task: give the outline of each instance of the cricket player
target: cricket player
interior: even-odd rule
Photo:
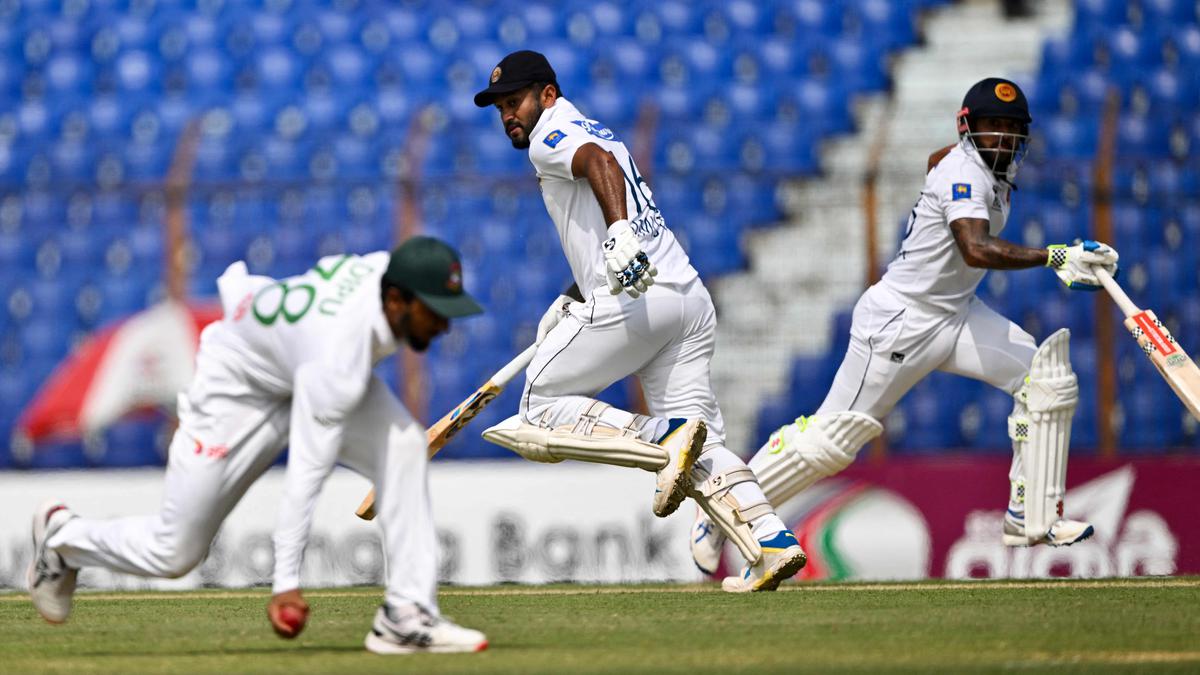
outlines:
[[[180,578],[202,561],[220,525],[253,482],[289,447],[284,494],[274,535],[275,566],[268,618],[281,637],[294,638],[303,627],[309,609],[300,591],[300,570],[318,493],[337,461],[370,479],[375,485],[387,563],[386,597],[365,640],[368,651],[385,654],[479,651],[488,645],[483,633],[458,626],[440,616],[436,597],[437,543],[427,492],[425,431],[371,369],[403,341],[418,352],[449,327],[450,320],[483,311],[463,290],[461,266],[455,250],[435,239],[415,236],[390,253],[328,256],[303,275],[278,280],[248,274],[244,262],[233,263],[217,281],[225,315],[202,331],[194,379],[178,399],[179,426],[170,445],[163,503],[158,514],[107,520],[78,517],[59,501],[47,502],[33,517],[34,554],[27,577],[34,606],[48,622],[63,623],[69,615],[78,570],[89,565],[149,577]]]
[[[957,117],[959,142],[932,155],[924,187],[910,215],[900,250],[879,283],[866,290],[854,308],[849,347],[831,388],[817,413],[775,431],[750,462],[772,504],[781,504],[823,477],[834,475],[849,465],[861,447],[882,432],[881,421],[911,387],[935,369],[987,382],[1015,397],[1008,429],[1014,451],[1010,472],[1010,498],[1003,525],[1003,541],[1010,546],[1074,544],[1094,534],[1091,524],[1063,518],[1062,506],[1071,421],[1079,395],[1068,352],[1069,331],[1061,328],[1039,345],[1019,326],[993,311],[974,294],[987,270],[1050,267],[1070,289],[1094,290],[1100,286],[1091,268],[1096,265],[1116,274],[1118,255],[1111,247],[1092,241],[1041,249],[1021,246],[998,238],[1009,215],[1015,176],[1025,152],[1031,118],[1025,96],[1015,82],[989,77],[969,88]],[[715,570],[724,541],[703,513],[697,513],[691,547],[698,567]]]
[[[635,467],[658,473],[652,511],[665,518],[689,495],[738,546],[748,563],[740,577],[729,577],[722,586],[732,592],[772,590],[803,567],[807,558],[793,535],[773,511],[749,467],[725,447],[721,413],[711,389],[709,367],[714,347],[716,319],[711,297],[653,201],[652,193],[623,143],[609,127],[586,117],[563,95],[553,70],[543,54],[520,50],[505,57],[491,73],[489,86],[474,97],[478,107],[494,105],[513,148],[528,149],[549,214],[558,232],[575,284],[547,309],[538,327],[538,350],[528,369],[518,414],[484,432],[484,437],[533,461],[556,462],[569,459]],[[632,414],[593,399],[605,387],[633,373],[640,379],[651,416]]]

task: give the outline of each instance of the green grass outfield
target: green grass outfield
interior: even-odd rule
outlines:
[[[357,674],[381,672],[629,673],[913,671],[1200,672],[1200,578],[1130,580],[881,584],[813,584],[789,587],[775,594],[729,595],[712,586],[563,586],[442,589],[443,611],[464,624],[487,631],[492,646],[481,654],[384,657],[367,654],[361,644],[382,593],[377,589],[355,588],[308,591],[313,613],[306,633],[295,642],[276,639],[265,620],[266,589],[185,592],[79,593],[70,623],[52,627],[38,617],[24,594],[0,595],[0,673],[259,672],[323,672]]]

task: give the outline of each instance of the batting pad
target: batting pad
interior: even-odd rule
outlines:
[[[741,504],[731,491],[735,485],[756,480],[754,472],[749,467],[739,466],[711,474],[703,482],[698,482],[690,495],[697,503],[701,509],[738,548],[744,558],[752,565],[758,562],[762,555],[761,545],[753,535],[751,521],[774,512],[767,501],[750,504]]]
[[[567,459],[643,469],[649,471],[657,471],[665,466],[669,460],[668,452],[661,447],[627,435],[620,429],[595,424],[587,434],[574,433],[573,427],[546,428],[528,424],[522,421],[520,415],[515,415],[483,431],[482,435],[485,440],[506,448],[531,461],[550,463],[556,463]]]
[[[871,416],[860,412],[846,411],[835,413],[803,417],[773,433],[768,441],[753,458],[750,465],[758,477],[760,485],[771,504],[780,505],[801,492],[822,478],[834,475],[851,464],[860,448],[883,433],[883,426]]]
[[[1077,379],[1069,360],[1069,329],[1060,329],[1047,338],[1034,354],[1029,375],[1018,396],[1028,410],[1028,436],[1021,449],[1021,459],[1025,475],[1025,521],[1026,539],[1032,544],[1042,539],[1056,520],[1062,516],[1062,502],[1065,491],[1066,465],[1073,414],[1078,401]]]

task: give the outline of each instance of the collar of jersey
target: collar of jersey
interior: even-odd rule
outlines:
[[[554,118],[564,115],[569,115],[573,112],[576,116],[580,116],[578,111],[572,103],[564,97],[559,97],[556,101],[555,105],[545,110],[533,130],[532,137],[539,138],[543,135],[543,131],[548,127],[552,126]]]

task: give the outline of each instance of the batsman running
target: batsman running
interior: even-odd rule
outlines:
[[[794,536],[773,511],[750,468],[725,447],[722,417],[710,385],[709,368],[715,341],[716,314],[708,292],[655,205],[651,191],[626,148],[609,127],[585,117],[562,93],[553,70],[543,54],[520,50],[505,57],[491,73],[489,86],[474,97],[478,107],[494,105],[513,148],[528,149],[548,212],[556,227],[576,284],[551,304],[538,325],[538,349],[528,369],[518,414],[484,432],[485,438],[536,462],[557,462],[568,459],[640,468],[658,473],[652,511],[661,518],[671,514],[688,495],[737,545],[748,563],[741,576],[726,579],[722,588],[732,592],[772,590],[804,566],[806,559]],[[640,378],[650,417],[616,409],[593,398],[600,390],[633,373]]]
[[[1013,546],[1074,544],[1094,534],[1091,524],[1063,518],[1066,466],[1072,417],[1078,400],[1077,381],[1069,360],[1069,330],[1059,329],[1040,345],[1019,326],[992,310],[974,294],[986,271],[1048,266],[1072,290],[1097,290],[1100,286],[1093,265],[1115,274],[1119,255],[1111,247],[1088,239],[1076,245],[1053,245],[1044,249],[1024,247],[998,238],[1008,218],[1015,177],[1026,150],[1031,117],[1025,96],[1015,82],[991,77],[971,86],[957,115],[958,143],[932,154],[922,192],[910,215],[900,250],[880,281],[868,289],[854,307],[849,348],[819,411],[775,431],[750,462],[771,504],[781,504],[819,480],[850,466],[860,448],[883,432],[880,422],[909,389],[933,370],[939,370],[983,381],[1014,396],[1009,428],[1014,453],[1009,476],[1009,502],[1003,525],[1003,543]],[[692,553],[700,569],[716,570],[725,540],[703,513],[698,513],[692,534]]]
[[[141,576],[175,578],[190,572],[204,557],[222,522],[254,481],[289,447],[284,492],[274,536],[275,568],[268,618],[280,637],[295,638],[304,627],[309,608],[300,591],[300,572],[317,496],[337,461],[374,482],[387,566],[385,599],[365,640],[368,651],[385,654],[482,651],[488,644],[483,633],[455,625],[440,615],[436,595],[437,543],[427,490],[426,432],[371,369],[403,341],[416,351],[424,351],[432,339],[448,330],[450,320],[483,311],[463,289],[459,257],[448,245],[428,237],[411,238],[392,252],[326,257],[305,274],[280,280],[248,274],[244,262],[233,263],[218,280],[224,318],[203,329],[192,383],[178,398],[179,426],[170,445],[162,507],[158,514],[106,520],[78,517],[59,501],[48,501],[33,517],[34,554],[28,573],[33,606],[48,621],[61,624],[69,617],[78,569],[93,566]]]

